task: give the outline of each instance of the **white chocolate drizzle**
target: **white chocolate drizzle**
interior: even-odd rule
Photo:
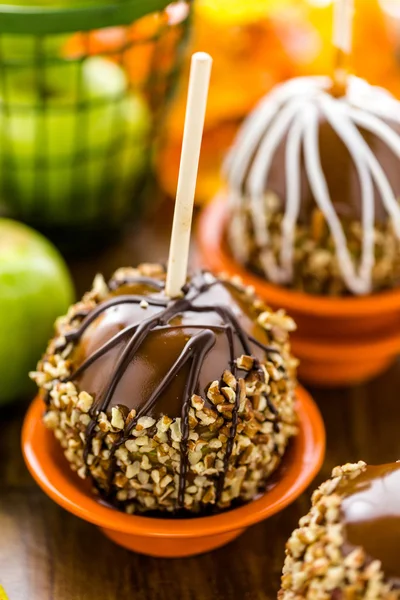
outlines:
[[[276,87],[263,98],[245,121],[228,155],[225,166],[229,189],[229,199],[232,216],[229,228],[232,250],[237,260],[243,263],[249,260],[250,246],[247,236],[247,210],[243,210],[243,202],[249,211],[254,232],[254,242],[258,250],[261,264],[267,278],[276,284],[288,284],[292,281],[295,232],[301,205],[301,158],[303,153],[306,173],[315,202],[324,217],[334,242],[339,270],[348,289],[355,294],[369,294],[372,289],[372,273],[374,265],[374,226],[375,222],[374,187],[380,195],[396,235],[400,239],[400,206],[386,174],[359,129],[366,130],[384,142],[400,160],[400,135],[391,128],[384,119],[400,124],[400,103],[385,90],[353,76],[349,78],[346,96],[337,100],[329,92],[333,84],[329,77],[304,77],[292,79]],[[321,115],[327,120],[350,153],[360,182],[362,219],[362,250],[359,264],[355,265],[348,248],[345,232],[333,204],[321,164],[319,144],[319,124]],[[268,181],[271,165],[277,149],[287,135],[285,157],[286,197],[281,229],[280,257],[277,261],[271,248],[269,236]]]

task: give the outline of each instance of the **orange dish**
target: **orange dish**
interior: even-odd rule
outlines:
[[[245,284],[253,286],[257,294],[274,309],[284,308],[297,323],[297,331],[291,336],[293,352],[300,360],[299,374],[301,378],[311,383],[330,386],[352,384],[375,376],[384,371],[395,359],[400,350],[400,288],[367,296],[338,298],[307,294],[272,284],[238,264],[231,255],[225,243],[225,226],[227,218],[226,205],[223,198],[217,198],[203,212],[200,219],[197,239],[201,262],[213,271],[239,275]]]
[[[275,514],[292,502],[305,490],[321,467],[325,449],[325,431],[321,416],[313,401],[306,391],[298,387],[296,407],[299,420],[299,434],[293,441],[274,481],[269,490],[257,499],[232,510],[209,516],[188,519],[158,518],[125,514],[98,502],[86,484],[71,470],[54,436],[44,425],[42,419],[44,404],[39,396],[34,400],[27,413],[22,432],[22,446],[26,464],[37,483],[54,501],[71,513],[101,528],[104,534],[118,544],[134,551],[153,556],[166,557],[178,557],[196,555],[219,547],[236,538],[248,527]]]

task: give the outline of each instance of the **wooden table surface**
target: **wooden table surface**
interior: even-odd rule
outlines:
[[[211,553],[188,559],[154,559],[128,552],[109,541],[94,527],[67,513],[44,495],[27,472],[20,452],[20,431],[26,404],[0,411],[0,581],[10,600],[215,600],[260,600],[276,598],[284,553],[284,545],[290,533],[309,506],[309,493],[305,494],[283,512],[250,529],[231,544]],[[400,458],[399,422],[400,418],[400,362],[386,374],[367,384],[350,389],[323,390],[310,389],[322,412],[327,427],[327,453],[323,468],[313,487],[327,477],[335,465],[362,459],[374,463],[393,461]],[[108,276],[118,266],[137,263],[144,260],[165,260],[167,245],[165,227],[156,224],[170,219],[170,214],[160,210],[163,219],[151,220],[137,231],[132,230],[120,244],[84,261],[76,261],[71,265],[79,294],[88,287],[95,273],[101,270]]]

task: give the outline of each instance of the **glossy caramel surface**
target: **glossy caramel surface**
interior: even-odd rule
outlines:
[[[221,379],[224,370],[230,368],[229,340],[224,329],[218,329],[226,325],[225,318],[213,309],[217,305],[229,307],[244,330],[262,342],[266,342],[266,334],[254,320],[256,316],[252,303],[246,295],[238,291],[230,284],[218,282],[201,293],[193,302],[193,306],[210,306],[210,311],[200,313],[187,310],[168,321],[167,325],[150,331],[120,378],[109,406],[122,405],[129,409],[142,407],[153,391],[162,383],[168,372],[177,360],[192,337],[202,330],[211,329],[216,335],[215,343],[206,356],[201,370],[197,392],[205,397],[206,390],[212,381]],[[74,358],[78,367],[118,333],[163,311],[163,306],[142,305],[138,304],[118,304],[104,310],[84,332],[77,345]],[[76,382],[79,388],[92,394],[96,401],[103,395],[117,367],[118,361],[132,334],[127,333],[117,344],[102,355],[77,378]],[[154,417],[167,413],[171,418],[180,416],[190,361],[175,376],[151,411]],[[164,293],[148,285],[132,284],[123,286],[115,293],[141,295],[145,298],[165,299]],[[236,335],[234,341],[235,359],[244,353]],[[251,349],[254,356],[262,359],[265,353],[252,343]]]
[[[377,466],[368,466],[362,474],[345,485],[340,491],[345,494],[342,504],[342,514],[345,525],[346,540],[345,545],[346,552],[350,552],[354,547],[362,546],[371,561],[375,559],[381,561],[385,577],[400,586],[400,462]]]
[[[331,199],[338,215],[345,220],[362,220],[362,199],[359,178],[353,157],[325,117],[320,115],[319,142],[321,165],[326,180]],[[400,197],[400,176],[399,159],[382,140],[375,135],[359,128],[360,132],[385,173],[396,197]],[[266,189],[274,191],[283,202],[286,196],[285,159],[287,144],[286,136],[278,147],[271,165],[271,169],[266,184]],[[301,204],[299,221],[304,224],[309,224],[311,215],[316,205],[305,168],[304,155],[301,159]],[[383,224],[387,219],[387,213],[382,202],[381,197],[375,187],[375,221]],[[387,121],[388,126],[399,133],[400,125]]]

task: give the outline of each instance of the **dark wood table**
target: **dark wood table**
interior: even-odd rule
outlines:
[[[284,545],[290,533],[309,506],[309,493],[305,494],[286,510],[263,523],[253,527],[231,544],[212,553],[188,559],[153,559],[128,552],[109,541],[93,526],[67,513],[44,495],[27,472],[20,452],[20,431],[26,404],[0,411],[0,582],[11,600],[215,600],[260,600],[276,598],[284,553]],[[350,389],[322,390],[310,389],[322,412],[327,428],[327,452],[323,470],[312,487],[328,476],[335,465],[362,459],[374,463],[393,461],[400,458],[399,424],[400,420],[400,362],[386,374],[367,384]],[[116,267],[151,260],[165,260],[168,241],[165,225],[171,219],[168,211],[160,207],[158,219],[151,218],[138,229],[132,229],[120,244],[93,257],[73,262],[71,266],[79,293],[89,287],[95,273],[101,270],[108,276]]]

